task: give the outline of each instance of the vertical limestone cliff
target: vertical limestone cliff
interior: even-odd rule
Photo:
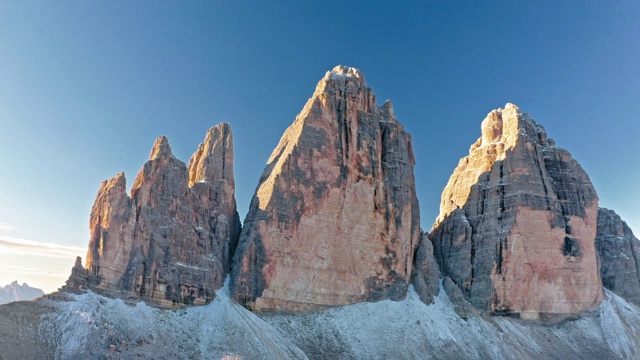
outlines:
[[[139,172],[132,187],[130,197],[126,192],[126,180],[123,172],[101,184],[90,217],[90,240],[85,269],[81,269],[81,262],[77,261],[67,285],[68,291],[86,287],[107,296],[129,299],[139,299],[160,307],[173,307],[188,304],[204,304],[211,301],[229,271],[231,259],[240,231],[240,223],[235,204],[233,168],[233,139],[229,124],[220,124],[208,131],[205,141],[193,156],[188,167],[173,156],[166,137],[157,138],[148,161]]]
[[[353,68],[337,66],[319,82],[313,95],[295,121],[286,131],[270,158],[259,183],[244,224],[232,271],[231,289],[236,301],[251,308],[262,310],[298,311],[385,299],[404,299],[412,270],[413,254],[420,238],[419,211],[413,171],[414,159],[411,137],[396,119],[390,101],[378,108],[372,89],[368,88],[361,72]]]
[[[469,155],[460,161],[443,192],[439,215],[429,235],[434,244],[434,252],[443,275],[448,276],[461,290],[467,300],[480,310],[495,314],[517,314],[524,318],[577,313],[596,306],[603,300],[602,282],[598,270],[598,261],[594,244],[597,222],[598,198],[588,176],[566,150],[556,146],[554,140],[548,139],[544,128],[512,104],[507,104],[505,108],[492,111],[482,123],[482,135],[471,148]]]
[[[597,236],[595,242],[601,264],[600,271],[604,286],[618,295],[635,304],[640,306],[640,243],[626,223],[612,210],[600,208],[598,214]]]

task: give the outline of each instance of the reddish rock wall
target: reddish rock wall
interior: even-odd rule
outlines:
[[[469,156],[461,159],[443,193],[439,216],[430,234],[441,271],[455,282],[469,301],[478,309],[498,314],[518,314],[526,318],[537,318],[542,314],[574,314],[596,306],[603,298],[602,286],[594,244],[597,218],[598,198],[588,176],[566,150],[555,146],[555,142],[547,137],[545,129],[511,103],[504,108],[492,111],[482,123],[482,137],[471,147]]]
[[[414,158],[411,138],[396,119],[390,101],[378,108],[372,90],[366,86],[363,75],[357,69],[339,66],[327,74],[318,84],[315,92],[295,121],[286,131],[273,153],[261,178],[243,228],[232,275],[232,290],[237,301],[251,308],[263,310],[299,311],[385,299],[401,299],[405,296],[412,268],[413,254],[420,238],[419,213],[413,174]]]
[[[231,259],[240,231],[240,224],[234,196],[233,159],[233,139],[229,124],[220,124],[208,131],[205,141],[191,159],[189,167],[173,156],[167,138],[161,137],[156,140],[148,161],[139,172],[131,189],[131,197],[126,192],[126,181],[123,172],[101,184],[90,217],[91,234],[85,270],[80,269],[77,262],[66,289],[88,288],[108,296],[130,299],[139,299],[160,307],[173,307],[188,304],[204,304],[211,301],[229,271]]]

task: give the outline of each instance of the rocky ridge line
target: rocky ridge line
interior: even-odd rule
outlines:
[[[0,287],[0,304],[3,304],[15,301],[19,301],[32,300],[40,297],[46,294],[40,289],[31,287],[26,283],[20,284],[16,281],[11,282],[13,283]]]
[[[212,301],[230,269],[230,263],[240,230],[239,217],[236,210],[233,170],[233,138],[229,124],[222,123],[209,130],[204,143],[192,157],[189,166],[174,157],[167,139],[162,135],[155,142],[148,160],[138,174],[131,189],[131,197],[126,192],[126,180],[123,172],[102,183],[91,212],[90,223],[91,235],[85,268],[77,260],[65,289],[71,291],[88,288],[106,296],[145,301],[156,306],[167,308],[192,304],[204,304]]]

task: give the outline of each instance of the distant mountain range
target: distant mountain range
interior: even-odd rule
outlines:
[[[24,283],[21,286],[16,280],[10,284],[0,288],[0,304],[3,304],[15,301],[32,300],[45,295],[42,289],[30,287],[28,284]]]

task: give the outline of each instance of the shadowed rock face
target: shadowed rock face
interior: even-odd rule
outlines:
[[[438,296],[440,280],[440,272],[434,256],[432,243],[425,233],[422,236],[415,254],[412,278],[411,282],[419,296],[420,300],[426,304],[431,304],[436,296]]]
[[[572,314],[594,307],[604,298],[594,243],[597,222],[598,198],[588,176],[566,150],[555,146],[555,142],[547,137],[544,128],[512,104],[507,104],[505,109],[493,110],[482,123],[482,137],[471,147],[469,156],[462,159],[450,179],[443,193],[439,216],[429,236],[434,244],[434,252],[443,275],[450,277],[462,291],[465,296],[476,308],[496,314],[518,314],[525,318],[535,318],[547,314]]]
[[[220,124],[208,131],[205,141],[193,156],[188,167],[173,156],[167,138],[161,137],[155,141],[149,160],[139,172],[131,189],[131,196],[127,195],[125,175],[121,173],[101,184],[90,217],[91,236],[87,256],[86,269],[82,269],[81,262],[77,261],[67,285],[67,291],[86,287],[108,296],[143,300],[160,307],[171,307],[186,304],[204,304],[214,299],[216,289],[221,287],[225,274],[229,272],[231,259],[240,231],[240,224],[234,196],[233,159],[233,139],[229,124]]]
[[[315,92],[295,121],[286,131],[270,158],[258,186],[245,221],[233,267],[231,287],[236,300],[251,308],[263,310],[299,311],[366,301],[404,298],[412,269],[413,254],[420,238],[419,213],[413,170],[414,160],[411,137],[396,119],[390,101],[378,108],[372,90],[366,86],[363,75],[357,69],[339,66],[327,74],[318,84]]]
[[[600,271],[604,286],[618,295],[635,304],[640,306],[640,243],[626,223],[612,210],[600,208],[598,212],[598,219],[597,234],[595,242],[601,262]]]

